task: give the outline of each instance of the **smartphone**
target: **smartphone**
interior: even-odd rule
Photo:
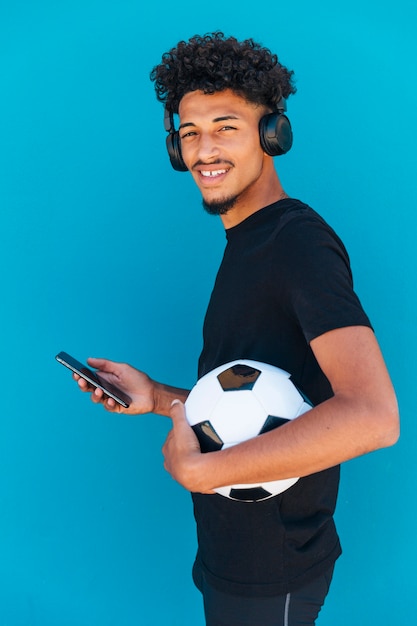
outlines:
[[[101,389],[108,396],[124,407],[128,408],[132,400],[127,394],[102,378],[95,372],[65,352],[60,352],[55,357],[57,361],[82,377],[93,386]]]

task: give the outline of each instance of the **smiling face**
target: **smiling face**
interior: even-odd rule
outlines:
[[[220,214],[226,226],[230,226],[263,207],[277,200],[282,190],[273,165],[273,159],[264,153],[261,147],[259,137],[259,119],[267,112],[265,108],[248,102],[240,96],[230,90],[209,94],[197,91],[187,93],[180,102],[179,111],[180,122],[179,131],[183,159],[202,194],[204,207],[211,213]]]

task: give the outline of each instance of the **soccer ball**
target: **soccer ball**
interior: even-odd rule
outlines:
[[[289,373],[272,365],[250,360],[236,360],[216,368],[201,378],[192,389],[185,403],[187,420],[192,427],[199,441],[202,452],[210,452],[229,447],[276,428],[310,410],[312,405],[292,382]],[[260,484],[239,484],[215,489],[221,495],[238,501],[255,502],[265,500],[286,490],[297,482],[298,477],[267,482]]]

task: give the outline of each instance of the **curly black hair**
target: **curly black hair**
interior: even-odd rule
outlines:
[[[177,114],[180,101],[185,94],[192,91],[200,90],[207,94],[230,89],[252,103],[264,105],[275,111],[281,97],[286,98],[296,91],[293,81],[294,72],[286,68],[278,61],[278,57],[269,50],[251,39],[240,41],[233,37],[226,38],[222,32],[218,31],[201,36],[195,34],[188,42],[182,41],[169,51],[163,54],[161,63],[153,68],[150,74],[151,81],[154,81],[157,99],[164,104],[169,111]]]

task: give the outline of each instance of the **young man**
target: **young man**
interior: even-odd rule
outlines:
[[[227,244],[204,322],[204,343],[199,362],[199,377],[221,364],[240,358],[267,362],[287,370],[315,406],[311,411],[271,432],[225,450],[201,454],[196,436],[186,422],[183,404],[189,391],[162,385],[128,365],[101,359],[88,360],[103,376],[126,391],[134,400],[127,412],[135,414],[156,413],[172,417],[173,427],[163,447],[166,470],[192,494],[198,535],[198,551],[193,571],[194,581],[203,594],[207,626],[258,626],[314,624],[329,588],[335,561],[341,550],[333,519],[338,487],[340,462],[392,444],[398,439],[398,413],[395,394],[368,318],[353,290],[348,257],[343,244],[331,228],[309,206],[287,196],[275,170],[273,156],[287,151],[291,145],[291,128],[284,114],[286,97],[295,92],[291,71],[282,66],[271,52],[251,40],[241,42],[215,33],[177,44],[151,72],[158,99],[165,104],[169,154],[175,169],[189,170],[202,195],[204,208],[220,216],[226,230]],[[294,486],[274,498],[258,503],[235,502],[212,492],[218,486],[289,478],[302,477]],[[91,398],[111,411],[124,410],[95,390]],[[179,113],[179,130],[173,128],[173,113]],[[91,391],[82,379],[78,380],[81,389]]]

